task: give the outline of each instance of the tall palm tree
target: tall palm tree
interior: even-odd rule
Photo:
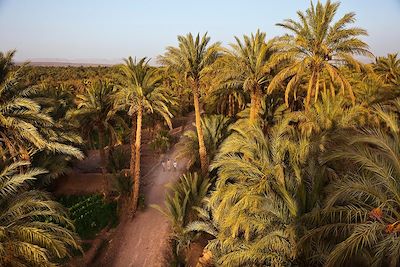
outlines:
[[[273,60],[273,56],[276,51],[273,44],[273,40],[266,42],[266,34],[258,30],[255,34],[251,34],[251,36],[243,35],[243,42],[237,37],[235,37],[236,43],[230,45],[232,50],[226,50],[223,56],[218,59],[215,65],[218,72],[219,79],[221,79],[224,87],[240,87],[249,93],[251,98],[250,111],[250,120],[253,124],[258,119],[264,92],[273,76],[273,72],[276,66],[277,61]]]
[[[207,33],[201,37],[198,33],[195,39],[191,33],[190,33],[185,36],[178,36],[179,43],[178,47],[167,47],[167,52],[158,59],[162,64],[179,73],[183,76],[186,82],[192,90],[195,112],[195,116],[196,126],[199,144],[199,152],[202,171],[204,175],[208,170],[207,153],[204,140],[203,131],[201,125],[201,120],[199,98],[201,91],[205,86],[204,81],[205,76],[211,64],[215,61],[219,54],[220,43],[216,43],[209,45],[210,39],[207,35]]]
[[[2,73],[2,80],[0,84],[0,156],[6,157],[6,152],[13,157],[18,156],[27,159],[32,152],[36,150],[48,150],[53,152],[57,152],[73,156],[82,159],[83,155],[78,148],[70,145],[70,141],[79,141],[80,138],[61,131],[47,111],[42,109],[40,105],[32,98],[36,90],[32,87],[24,88],[19,87],[19,81],[21,77],[21,67],[15,72]],[[0,69],[6,71],[10,69],[4,65],[9,65],[11,59],[5,60],[0,57]]]
[[[70,115],[76,118],[84,130],[90,133],[93,129],[97,129],[98,135],[102,175],[103,173],[104,185],[103,192],[108,196],[109,185],[106,168],[107,166],[107,158],[105,150],[106,145],[113,143],[119,139],[114,128],[116,122],[124,121],[116,114],[116,110],[114,104],[114,85],[107,81],[98,80],[89,87],[86,88],[84,94],[77,95],[77,109],[73,111]],[[107,132],[111,140],[106,140],[106,136]]]
[[[0,266],[56,266],[61,260],[71,256],[71,249],[80,249],[77,236],[73,231],[73,223],[68,219],[65,209],[58,203],[50,199],[50,195],[44,192],[29,189],[29,183],[36,179],[35,176],[42,174],[46,171],[29,167],[29,163],[19,161],[1,168],[0,171]],[[25,168],[25,172],[20,170]]]
[[[375,71],[383,81],[385,83],[391,85],[400,85],[400,59],[397,58],[398,54],[394,54],[388,54],[387,57],[377,57],[374,65],[374,69]]]
[[[367,35],[366,30],[356,27],[349,27],[350,24],[355,22],[355,13],[348,13],[335,22],[334,19],[340,4],[332,2],[329,0],[324,5],[318,1],[316,6],[312,3],[305,13],[298,11],[299,21],[288,19],[281,23],[277,24],[293,33],[293,35],[287,35],[282,38],[279,45],[281,49],[281,57],[291,62],[275,76],[267,89],[271,91],[279,87],[284,81],[288,81],[285,93],[285,101],[288,106],[289,95],[293,90],[296,96],[297,87],[306,79],[306,94],[305,105],[308,109],[312,95],[317,102],[321,86],[326,91],[327,84],[336,84],[340,86],[342,95],[347,91],[354,104],[355,98],[350,83],[342,73],[342,65],[351,65],[358,69],[363,65],[353,57],[356,55],[362,55],[371,56],[366,43],[358,37]]]
[[[124,60],[126,64],[119,66],[123,76],[122,81],[122,85],[116,95],[117,106],[121,108],[128,108],[128,113],[131,117],[132,121],[131,156],[130,168],[132,179],[134,179],[134,186],[132,194],[133,202],[132,201],[133,214],[135,214],[137,207],[139,195],[140,179],[141,136],[142,124],[143,115],[147,113],[157,113],[162,116],[168,125],[172,127],[170,118],[173,116],[168,108],[176,103],[171,96],[167,88],[161,88],[162,76],[160,72],[157,68],[149,66],[146,58],[136,61],[130,57]],[[136,124],[136,135],[134,128]]]
[[[306,254],[312,260],[320,262],[327,266],[341,266],[345,265],[362,266],[400,266],[400,241],[399,237],[400,229],[400,134],[399,115],[387,110],[381,106],[377,106],[374,111],[384,124],[382,128],[370,129],[364,129],[355,134],[347,135],[341,145],[325,157],[325,161],[351,162],[353,168],[341,172],[343,176],[336,180],[328,189],[328,196],[324,207],[307,215],[303,218],[311,228],[303,238],[300,247],[306,247]],[[398,99],[393,103],[393,107],[400,108],[400,100]]]

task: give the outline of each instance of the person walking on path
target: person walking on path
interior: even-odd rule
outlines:
[[[164,173],[165,169],[165,164],[166,164],[164,160],[161,162],[161,163],[163,171]]]
[[[171,162],[169,158],[167,161],[167,170],[170,171],[171,169]]]
[[[173,164],[174,171],[177,171],[177,162],[175,158]]]

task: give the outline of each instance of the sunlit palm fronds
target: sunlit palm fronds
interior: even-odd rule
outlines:
[[[285,117],[270,130],[270,134],[266,136],[259,127],[247,122],[247,126],[244,122],[232,127],[233,132],[223,143],[215,160],[211,165],[218,173],[215,189],[211,193],[207,207],[210,215],[205,212],[200,212],[203,222],[188,225],[187,230],[196,231],[205,231],[215,236],[209,243],[207,247],[211,250],[216,263],[227,266],[251,266],[288,264],[294,260],[297,253],[295,240],[297,232],[293,224],[297,217],[302,214],[307,200],[305,194],[300,192],[306,190],[300,168],[307,156],[308,152],[307,140],[296,137],[294,129],[290,124],[293,118]]]
[[[374,65],[373,66],[375,71],[383,82],[389,85],[393,85],[400,86],[400,59],[397,58],[397,53],[395,54],[389,54],[385,57],[377,57]]]
[[[42,169],[30,169],[28,162],[17,162],[8,165],[0,171],[0,266],[55,266],[63,259],[71,256],[72,249],[80,249],[77,236],[72,232],[73,228],[73,224],[68,218],[64,209],[59,203],[52,201],[49,195],[43,192],[29,189],[29,183],[35,180],[35,177],[44,173]],[[27,170],[21,172],[22,167]]]
[[[310,7],[305,12],[297,11],[299,21],[288,19],[278,25],[290,31],[294,35],[286,35],[280,39],[280,44],[277,44],[281,52],[281,57],[290,60],[291,63],[277,74],[270,83],[268,90],[270,91],[274,90],[287,80],[285,95],[285,101],[288,106],[289,100],[289,95],[293,93],[298,95],[297,91],[303,88],[306,92],[305,106],[308,107],[312,97],[317,101],[320,90],[334,84],[339,86],[341,95],[347,93],[350,97],[353,103],[355,103],[355,98],[350,83],[343,74],[340,67],[344,65],[348,65],[353,66],[357,71],[362,64],[354,58],[354,55],[360,55],[371,56],[366,43],[358,37],[367,35],[366,30],[356,27],[350,27],[349,25],[355,22],[355,13],[348,13],[335,22],[334,19],[339,7],[339,2],[333,3],[329,0],[324,4],[318,2],[315,6],[312,2]],[[304,83],[304,87],[300,85]]]
[[[71,141],[80,141],[79,136],[63,132],[46,110],[43,110],[39,104],[33,99],[36,89],[32,87],[26,88],[20,88],[19,84],[20,74],[20,68],[17,71],[4,74],[4,80],[0,85],[0,138],[1,142],[0,149],[0,153],[4,158],[6,149],[10,153],[12,157],[19,155],[26,159],[36,150],[48,150],[54,152],[70,155],[81,159],[83,156],[79,149],[71,145]],[[0,58],[0,62],[6,65],[8,61]],[[0,68],[6,70],[9,68],[1,65]]]
[[[387,127],[378,129],[365,129],[350,137],[345,138],[346,142],[325,156],[325,161],[348,161],[355,165],[353,171],[333,183],[329,188],[329,193],[324,208],[306,215],[304,219],[312,226],[310,231],[303,237],[303,244],[309,244],[307,252],[310,257],[314,257],[327,266],[335,266],[347,264],[357,264],[361,266],[398,266],[400,262],[400,255],[399,251],[400,243],[398,236],[400,232],[400,215],[399,211],[400,195],[400,158],[399,119],[398,115],[386,110],[381,106],[376,106],[376,113]],[[315,247],[326,248],[319,255],[315,255]]]

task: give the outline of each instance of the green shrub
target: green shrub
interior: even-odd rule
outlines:
[[[119,146],[118,147],[110,149],[109,151],[108,160],[108,164],[107,168],[109,172],[114,173],[116,173],[124,169],[128,169],[129,167],[130,155],[129,151],[125,150],[123,147]]]
[[[130,195],[131,191],[133,187],[133,182],[129,174],[122,171],[119,172],[114,174],[114,187],[117,192],[121,195],[126,195],[126,196]]]
[[[150,144],[150,146],[153,151],[157,151],[159,153],[164,153],[169,150],[174,140],[173,136],[171,136],[167,130],[160,130],[160,132],[155,136],[153,140]]]
[[[82,239],[90,239],[94,238],[96,234],[109,224],[112,226],[116,226],[118,222],[117,213],[117,203],[115,202],[106,203],[100,195],[90,195],[88,196],[67,196],[59,198],[59,202],[68,208],[71,218],[74,222],[77,232]]]

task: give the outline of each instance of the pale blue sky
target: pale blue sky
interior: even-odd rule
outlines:
[[[232,42],[234,35],[248,34],[261,28],[270,37],[282,34],[284,30],[274,25],[286,18],[296,18],[296,11],[306,9],[311,1],[305,0],[229,0],[180,1],[176,0],[125,0],[104,1],[100,0],[0,0],[0,50],[18,49],[16,60],[43,59],[57,58],[99,62],[111,61],[116,62],[129,55],[139,57],[147,56],[153,58],[162,53],[167,45],[176,45],[176,35],[181,34],[203,32],[208,31],[213,41],[221,41],[225,44]],[[400,0],[343,0],[339,15],[352,11],[357,13],[356,25],[367,29],[370,36],[364,39],[369,43],[372,53],[379,55],[400,51]]]

